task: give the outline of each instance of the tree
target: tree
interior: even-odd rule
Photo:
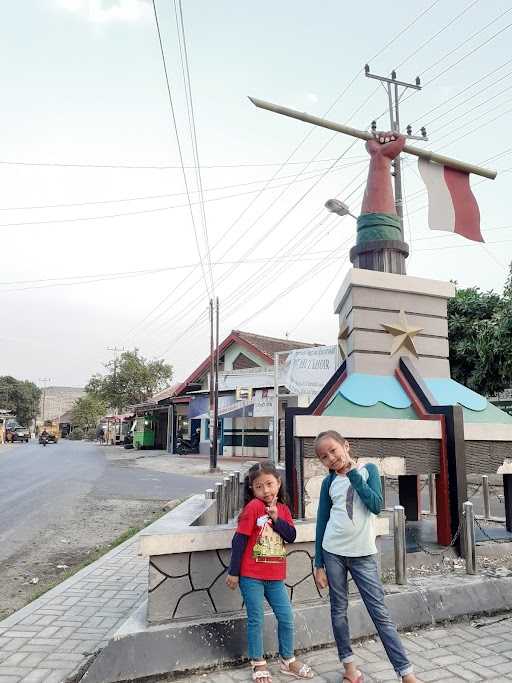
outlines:
[[[79,427],[86,431],[95,428],[99,422],[100,418],[105,415],[107,408],[106,402],[101,399],[96,395],[91,393],[87,393],[82,397],[78,398],[73,405],[71,409],[72,419],[73,426]]]
[[[167,386],[171,381],[173,372],[172,366],[161,360],[150,361],[141,356],[138,349],[123,352],[118,360],[113,360],[106,364],[107,374],[102,376],[97,374],[92,377],[86,387],[86,391],[105,401],[110,407],[121,411],[131,405],[147,401],[150,397]]]
[[[448,302],[448,322],[451,374],[455,380],[484,395],[491,396],[512,386],[512,267],[502,296],[494,292],[482,292],[476,287],[457,290],[455,297]]]
[[[37,416],[39,402],[41,395],[41,391],[33,382],[18,380],[11,376],[2,376],[0,379],[0,403],[2,408],[14,411],[20,424],[26,425]]]

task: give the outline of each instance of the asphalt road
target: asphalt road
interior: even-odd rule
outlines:
[[[215,482],[215,478],[197,477],[148,471],[122,461],[109,462],[100,447],[90,443],[60,440],[58,444],[50,444],[44,447],[33,441],[26,444],[15,444],[0,448],[0,561],[4,560],[19,548],[34,541],[46,529],[59,523],[69,512],[93,498],[100,501],[109,499],[166,501],[201,492]]]

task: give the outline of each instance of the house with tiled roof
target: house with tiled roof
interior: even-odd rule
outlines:
[[[219,455],[255,457],[267,457],[274,413],[274,363],[275,353],[284,361],[288,351],[312,348],[324,349],[323,345],[294,340],[276,338],[233,329],[219,346]],[[183,382],[176,387],[168,401],[170,407],[169,422],[171,428],[169,436],[169,450],[173,452],[178,437],[193,441],[199,435],[199,452],[206,454],[210,449],[209,416],[209,384],[210,354]],[[286,386],[281,386],[279,393],[289,394],[280,400],[280,413],[289,405],[297,405],[298,397],[291,395]]]

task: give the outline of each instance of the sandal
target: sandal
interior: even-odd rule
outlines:
[[[310,679],[314,677],[314,674],[310,666],[306,664],[302,664],[299,669],[295,671],[290,668],[290,664],[295,663],[297,658],[293,657],[286,660],[281,658],[280,672],[287,675],[300,679]]]
[[[272,683],[272,677],[270,672],[267,668],[261,669],[256,670],[256,667],[261,666],[266,667],[267,663],[266,660],[251,660],[250,663],[252,671],[252,680],[258,683]]]
[[[358,676],[357,677],[353,679],[346,675],[343,676],[343,682],[348,680],[348,683],[364,683],[364,676],[362,672],[359,672]]]

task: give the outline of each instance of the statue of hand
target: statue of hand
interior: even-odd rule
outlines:
[[[366,149],[372,158],[379,157],[384,157],[388,159],[393,159],[399,155],[405,145],[406,140],[405,136],[392,132],[376,132],[373,139],[366,142]]]

